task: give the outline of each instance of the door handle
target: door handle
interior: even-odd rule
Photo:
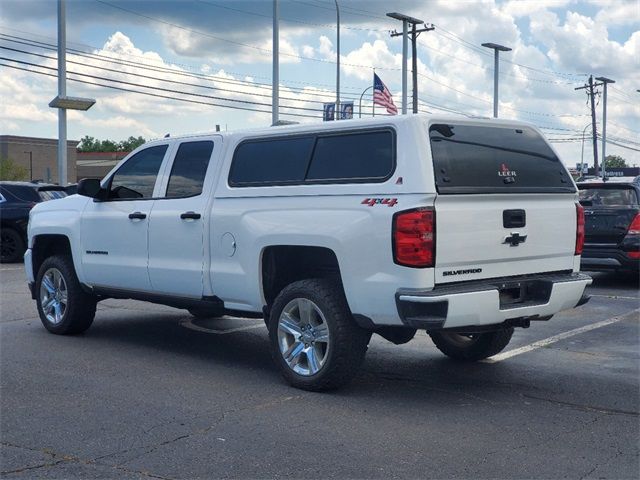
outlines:
[[[189,212],[185,212],[180,215],[180,218],[184,220],[185,219],[200,219],[202,214],[191,211],[187,211]]]
[[[520,228],[525,227],[526,223],[526,214],[525,210],[521,209],[513,209],[509,210],[503,210],[503,228]]]
[[[129,219],[145,219],[147,215],[144,213],[137,211],[136,212],[130,213],[128,216]]]

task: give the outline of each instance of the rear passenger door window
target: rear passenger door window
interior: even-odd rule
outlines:
[[[185,142],[180,145],[174,159],[169,179],[165,197],[170,198],[181,198],[201,195],[207,170],[210,160],[214,145],[212,141],[196,141],[194,142]]]
[[[152,198],[155,185],[160,167],[164,158],[168,145],[159,145],[144,149],[127,160],[116,172],[111,178],[109,190],[109,199],[143,199]]]

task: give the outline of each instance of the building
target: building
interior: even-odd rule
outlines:
[[[77,179],[79,180],[83,178],[96,178],[101,179],[121,160],[130,152],[77,152]]]
[[[11,160],[14,164],[27,168],[28,177],[23,180],[39,180],[56,183],[58,182],[57,160],[57,153],[58,139],[28,137],[8,135],[0,135],[0,158]],[[76,165],[77,161],[77,149],[78,141],[67,141],[67,177],[69,182],[75,182],[77,177]]]

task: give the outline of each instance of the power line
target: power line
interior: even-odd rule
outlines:
[[[491,54],[483,50],[478,46],[447,30],[439,25],[436,25],[436,32],[441,36],[472,50],[482,55],[491,56]],[[513,64],[542,74],[558,76],[578,76],[583,77],[588,75],[585,73],[579,73],[561,72],[533,67],[510,60],[506,58],[502,58],[500,61]]]
[[[263,110],[235,105],[221,104],[177,97],[145,91],[131,89],[108,84],[95,82],[74,78],[68,78],[67,80],[90,85],[113,89],[121,91],[180,101],[197,104],[242,110],[269,114],[271,110]],[[28,72],[57,78],[57,74],[38,71],[4,63],[0,63],[0,66],[21,70]],[[143,85],[105,79],[112,82],[139,86],[153,90],[166,90],[167,92],[188,95],[187,93],[174,90],[161,89],[157,87],[147,87]],[[318,116],[305,114],[285,112],[281,114],[299,117],[314,118],[318,118]],[[45,67],[35,64],[8,59],[10,61],[17,63],[29,65],[50,70],[57,70],[56,68],[50,67]],[[259,103],[243,101],[242,103],[255,105],[259,106],[264,105]],[[282,106],[282,108],[292,109],[297,107]],[[204,95],[197,95],[201,97],[212,98]],[[235,100],[224,100],[232,103]],[[2,56],[0,60],[5,60]]]
[[[101,51],[105,47],[99,47],[87,44],[74,42],[75,45],[85,47],[85,50],[75,49],[68,47],[67,52],[80,52],[91,55],[93,53],[85,51],[87,48],[93,51]],[[206,75],[199,72],[200,67],[183,63],[171,62],[171,65],[180,67],[190,70],[193,75]],[[53,37],[48,37],[25,31],[11,28],[0,24],[1,28],[32,36],[46,39],[50,41],[55,41]],[[271,80],[271,77],[267,77],[244,72],[225,71],[233,75]],[[22,39],[51,46],[56,50],[57,44],[47,43],[32,39],[0,33],[0,36]],[[156,60],[143,56],[127,53],[128,57],[138,58],[147,62],[158,63],[165,65],[164,59]],[[292,80],[280,80],[284,84],[288,83],[307,84],[307,82]],[[343,86],[342,89],[348,89],[360,92],[362,87]],[[332,87],[335,84],[329,84],[317,83],[317,85]],[[267,84],[256,82],[252,82],[263,85],[267,85],[270,89],[272,84]],[[100,54],[106,58],[114,58],[104,54]],[[295,89],[301,87],[296,87],[288,86],[287,88]]]
[[[211,38],[223,42],[245,48],[249,48],[264,53],[273,54],[272,50],[244,43],[231,40],[201,31],[190,28],[171,22],[157,18],[117,5],[112,4],[104,0],[93,0],[96,2],[146,19],[152,21],[164,24],[175,28]],[[331,60],[304,56],[283,52],[279,52],[280,55],[298,59],[323,63],[333,64],[338,63]],[[350,64],[341,62],[342,65],[361,68],[372,68],[367,65]],[[376,69],[390,71],[399,71],[399,68],[383,67],[376,67]]]
[[[222,5],[216,2],[201,0],[194,0],[200,3],[214,7],[248,15],[272,19],[272,15],[259,13],[232,7],[226,5]],[[279,17],[279,20],[282,21],[307,25],[323,27],[323,28],[336,29],[336,25],[330,24],[325,24],[310,22],[302,20]],[[352,30],[377,32],[386,31],[383,29],[374,29],[361,27],[357,27],[341,25],[341,28]],[[342,4],[340,8],[344,8]]]
[[[193,78],[202,79],[211,79],[216,82],[234,85],[250,86],[256,88],[262,88],[271,90],[271,85],[237,80],[233,80],[222,77],[198,73],[184,72],[179,72],[174,69],[159,67],[145,66],[141,66],[137,63],[119,59],[112,59],[113,63],[159,72],[168,73],[174,75],[181,75]],[[504,106],[506,109],[530,115],[549,117],[575,117],[584,115],[560,114],[554,114],[529,111],[508,106]],[[453,90],[457,92],[484,103],[491,103],[488,101],[480,98],[474,95],[463,92],[424,74],[418,73],[420,75],[442,86]],[[97,54],[87,54],[81,51],[78,55],[105,61]],[[288,87],[293,90],[297,90],[307,95],[311,94],[306,88]],[[329,92],[313,92],[326,97],[331,97],[334,95]],[[356,95],[344,95],[345,99],[351,100],[355,100],[360,96]],[[209,87],[198,85],[192,85],[197,87],[215,89],[225,91],[225,89],[218,87]],[[53,45],[35,41],[38,43],[46,45],[47,49],[56,50]],[[473,108],[480,108],[480,107],[460,102],[455,102]],[[296,101],[304,101],[297,99],[293,99],[289,97],[279,97],[281,98]],[[25,44],[25,42],[14,40],[8,40],[17,43]],[[4,34],[0,34],[0,36],[6,36],[14,38],[21,38]],[[256,93],[257,96],[271,96],[269,95]],[[40,45],[34,45],[44,49],[45,47]],[[163,80],[156,77],[152,78],[156,80]],[[108,70],[106,67],[99,67]],[[26,39],[28,42],[33,40]],[[78,52],[75,50],[71,49],[71,51]],[[91,65],[81,64],[87,66]]]
[[[261,97],[266,97],[271,98],[271,94],[252,92],[243,92],[226,88],[217,87],[174,80],[136,73],[130,72],[124,72],[121,70],[100,66],[93,65],[68,59],[67,63],[78,65],[89,68],[98,69],[115,73],[122,74],[133,75],[140,78],[176,84],[193,87],[228,92],[243,95],[251,95]],[[36,53],[8,47],[0,46],[1,49],[29,55],[51,60],[56,60],[56,57]],[[280,96],[279,98],[284,100],[308,102],[323,102],[320,100],[309,100]],[[330,92],[323,96],[334,96]],[[251,88],[256,88],[250,85],[242,85]]]

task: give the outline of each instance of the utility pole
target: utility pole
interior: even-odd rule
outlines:
[[[493,43],[483,43],[482,46],[494,50],[494,90],[493,113],[493,117],[498,119],[498,96],[499,74],[499,52],[502,51],[504,52],[513,50],[510,48],[499,44]]]
[[[592,121],[592,137],[593,147],[594,167],[594,171],[596,177],[599,173],[598,157],[597,148],[597,132],[596,125],[595,102],[595,88],[603,84],[595,84],[593,81],[593,77],[594,76],[590,75],[588,83],[581,87],[576,87],[574,90],[588,89],[588,93],[590,101]]]
[[[417,78],[418,74],[417,69],[417,38],[420,33],[435,30],[434,26],[425,27],[421,29],[417,30],[417,23],[422,23],[421,21],[415,22],[408,21],[411,23],[412,27],[410,34],[411,35],[412,51],[412,78],[413,88],[412,92],[413,110],[413,114],[418,113],[418,82]],[[401,36],[402,34],[395,31],[391,33],[391,37]]]
[[[340,119],[340,15],[339,6],[337,0],[334,0],[336,7],[337,29],[337,57],[336,80],[336,107],[334,117],[335,121]]]
[[[402,75],[402,114],[407,114],[407,101],[408,97],[407,90],[407,68],[408,46],[408,24],[412,25],[413,58],[414,104],[414,113],[417,113],[417,59],[415,42],[417,33],[424,31],[433,30],[433,27],[426,27],[418,32],[416,29],[416,24],[424,24],[423,21],[410,16],[395,12],[390,12],[387,16],[403,22],[403,30],[401,34],[394,30],[390,35],[393,37],[402,35],[403,39]]]
[[[603,107],[602,130],[602,175],[604,179],[606,175],[606,136],[607,114],[607,87],[608,83],[615,83],[615,81],[606,77],[597,77],[596,80],[602,82],[603,86]]]
[[[279,17],[278,0],[273,0],[273,44],[272,53],[273,57],[272,61],[273,65],[272,80],[272,125],[276,125],[279,120]]]

